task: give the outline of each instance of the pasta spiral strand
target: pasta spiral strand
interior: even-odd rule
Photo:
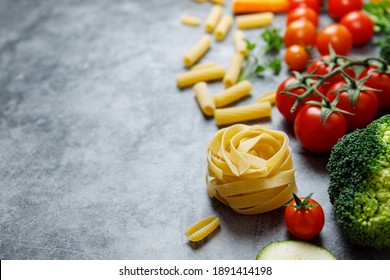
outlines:
[[[234,211],[244,214],[257,214],[273,210],[282,206],[290,200],[293,192],[297,192],[294,174],[295,170],[292,159],[291,149],[288,145],[289,141],[288,136],[283,132],[270,129],[258,125],[252,126],[237,124],[218,131],[210,141],[207,152],[208,171],[206,178],[209,197],[214,197],[223,203],[231,207]]]

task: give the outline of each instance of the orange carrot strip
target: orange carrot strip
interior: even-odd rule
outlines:
[[[252,13],[267,12],[282,13],[287,11],[289,6],[289,0],[233,0],[232,6],[232,10],[234,14],[241,14]]]

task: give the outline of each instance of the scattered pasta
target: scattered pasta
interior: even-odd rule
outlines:
[[[250,105],[236,107],[220,109],[216,109],[214,113],[214,117],[217,125],[219,126],[228,125],[241,122],[259,119],[270,117],[272,113],[272,108],[270,102],[263,102]]]
[[[267,101],[271,103],[273,105],[275,104],[276,100],[276,91],[271,91],[269,92],[264,94],[258,97],[257,100],[259,102],[267,102]]]
[[[186,15],[187,16],[182,16],[181,18],[181,22],[186,25],[192,26],[196,26],[200,24],[200,19],[198,17]]]
[[[179,74],[176,77],[177,85],[181,88],[191,86],[198,82],[202,82],[217,80],[222,80],[226,72],[224,67],[220,66],[210,66],[212,67],[200,68],[202,69],[193,70]]]
[[[189,240],[195,242],[200,241],[207,237],[209,235],[215,230],[217,229],[220,224],[220,219],[215,216],[216,215],[212,215],[207,217],[200,220],[187,229],[186,233],[185,234]]]
[[[279,208],[291,199],[291,193],[297,193],[294,175],[295,171],[288,137],[284,132],[274,130],[257,125],[249,126],[242,124],[238,124],[219,130],[212,138],[208,146],[207,153],[208,170],[207,179],[207,189],[210,197],[214,197],[223,203],[231,207],[234,211],[244,214],[259,214]]]
[[[243,55],[239,53],[235,53],[232,57],[229,64],[228,68],[224,77],[223,82],[226,88],[230,87],[237,83],[242,68],[242,64],[244,60],[244,56]]]
[[[196,84],[195,84],[193,88],[195,96],[196,99],[203,113],[207,116],[213,116],[214,114],[215,106],[209,92],[207,85],[205,82],[200,82]]]
[[[199,39],[193,47],[184,55],[183,59],[183,63],[184,63],[186,67],[190,67],[206,54],[206,52],[210,49],[212,40],[211,36],[208,34],[204,34],[201,39]]]
[[[245,80],[244,80],[220,93],[219,93],[214,96],[214,102],[216,107],[223,107],[247,96],[249,95],[252,89],[252,85],[249,81]]]
[[[216,26],[222,15],[223,11],[223,10],[222,6],[218,5],[213,5],[212,9],[210,11],[208,16],[206,20],[205,26],[205,30],[210,33],[214,31],[214,29]]]
[[[228,32],[231,27],[233,22],[233,18],[231,15],[227,14],[225,14],[221,19],[218,24],[214,32],[214,34],[217,40],[220,41],[224,40]]]
[[[260,13],[245,15],[236,16],[236,23],[238,27],[238,28],[243,29],[254,28],[263,27],[267,26],[271,24],[274,18],[274,14],[271,12],[263,12],[265,13]]]
[[[199,64],[193,66],[190,70],[193,71],[191,70],[196,70],[203,69],[208,67],[217,66],[217,64],[213,62],[207,62]]]
[[[241,30],[235,30],[233,34],[233,40],[236,52],[239,53],[240,53],[244,56],[246,56],[248,52],[247,45],[244,39],[245,39],[245,35],[243,31]]]
[[[224,5],[225,3],[225,1],[223,0],[208,0],[211,2],[215,4]]]

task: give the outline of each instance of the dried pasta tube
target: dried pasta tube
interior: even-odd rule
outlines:
[[[267,26],[271,24],[274,18],[274,14],[271,12],[266,12],[262,13],[259,13],[247,15],[244,15],[236,16],[236,23],[238,27],[238,28],[243,29],[254,28],[263,27]]]
[[[206,31],[211,33],[214,29],[221,17],[223,12],[223,10],[222,6],[218,5],[213,5],[212,9],[210,11],[205,24],[205,29]]]
[[[189,240],[195,242],[199,241],[203,239],[213,232],[220,224],[220,219],[218,218],[214,215],[210,215],[210,216],[204,218],[196,222],[196,223],[189,227],[185,233]]]
[[[260,102],[265,102],[267,101],[270,102],[273,106],[276,102],[276,91],[271,91],[269,92],[264,94],[258,97],[257,101]]]
[[[214,117],[217,125],[219,126],[242,122],[252,120],[259,119],[271,116],[272,112],[272,108],[270,102],[263,102],[250,105],[237,107],[221,109],[216,109],[214,113]]]
[[[218,41],[222,41],[226,36],[231,27],[233,22],[233,18],[231,15],[227,14],[225,14],[221,19],[218,24],[214,32],[214,34],[216,38]]]
[[[213,62],[204,62],[206,63],[198,64],[194,66],[189,70],[193,71],[191,70],[196,70],[205,68],[210,67],[217,66],[217,64]]]
[[[223,82],[226,88],[230,87],[237,83],[241,71],[243,60],[244,62],[244,57],[243,55],[239,53],[235,53],[232,57],[230,61],[230,63],[225,75]]]
[[[184,73],[178,74],[176,77],[177,85],[181,88],[191,86],[198,82],[207,81],[219,80],[223,79],[224,76],[226,71],[224,67],[220,66],[214,66],[196,70],[192,70]]]
[[[200,24],[200,19],[198,17],[186,15],[187,16],[182,16],[181,18],[181,22],[186,25],[192,26],[196,26]]]
[[[215,106],[213,101],[209,93],[209,91],[206,83],[204,82],[200,82],[195,84],[193,88],[195,95],[195,97],[203,113],[208,116],[213,116],[214,114]]]
[[[240,53],[244,56],[246,56],[248,52],[247,45],[244,39],[245,39],[245,35],[243,31],[241,30],[235,30],[233,34],[233,41],[236,51],[236,52]]]
[[[208,0],[211,2],[215,4],[224,5],[225,3],[225,1],[223,0]]]
[[[183,63],[184,63],[186,67],[190,67],[197,62],[200,58],[204,56],[211,46],[212,37],[208,34],[204,34],[201,39],[197,41],[195,45],[184,55],[183,59]]]
[[[248,96],[252,89],[252,86],[250,82],[246,80],[244,80],[220,93],[216,94],[214,97],[214,102],[216,107],[223,107],[236,101],[243,98],[243,97]]]

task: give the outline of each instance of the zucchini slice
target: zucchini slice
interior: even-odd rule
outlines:
[[[335,256],[327,250],[322,247],[311,244],[306,242],[289,240],[290,241],[279,241],[273,242],[268,245],[261,250],[257,255],[256,260],[336,260]]]

